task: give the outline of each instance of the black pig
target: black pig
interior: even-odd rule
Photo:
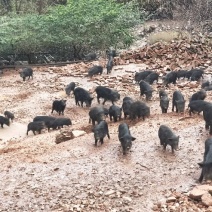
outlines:
[[[208,130],[209,128],[210,132],[209,130],[210,135],[212,135],[212,104],[206,104],[204,108],[203,109],[203,115],[205,122],[205,129]]]
[[[122,108],[119,107],[115,105],[113,105],[109,108],[109,112],[110,120],[111,122],[113,117],[114,122],[117,122],[118,118],[120,122],[122,114]]]
[[[205,90],[203,89],[201,89],[201,90],[193,94],[190,99],[190,103],[191,101],[200,100],[204,100],[205,99],[207,95]]]
[[[72,125],[72,123],[70,119],[71,118],[56,118],[55,120],[51,122],[51,128],[56,129],[60,129],[62,127],[63,129],[63,126],[67,126]],[[48,127],[48,132],[50,128],[50,127]]]
[[[159,98],[163,97],[164,96],[168,96],[167,92],[163,89],[160,89],[159,92]]]
[[[174,107],[176,107],[176,111],[177,113],[180,112],[184,112],[185,106],[185,101],[183,96],[181,92],[179,91],[175,91],[173,94],[172,109],[172,111],[174,111]]]
[[[83,104],[85,101],[86,107],[90,107],[92,103],[93,98],[90,96],[89,92],[82,88],[78,87],[74,90],[74,93],[76,105],[79,105],[80,106],[79,102],[81,102],[81,107],[83,107]]]
[[[94,60],[97,58],[97,54],[95,53],[89,53],[86,55],[82,55],[86,58],[85,59],[89,61]]]
[[[153,72],[149,74],[144,80],[146,82],[150,84],[151,86],[155,80],[156,81],[158,82],[159,74],[155,72]]]
[[[109,109],[108,109],[104,107],[103,106],[105,116],[108,117],[109,113]]]
[[[180,70],[178,71],[177,72],[177,77],[178,79],[183,78],[184,79],[185,78],[188,71],[186,70]]]
[[[141,118],[142,117],[144,121],[145,119],[145,118],[150,116],[150,109],[144,102],[138,101],[136,101],[132,103],[130,107],[130,117],[132,120],[137,118]]]
[[[95,121],[98,121],[96,122],[101,123],[99,122],[105,119],[105,111],[103,107],[94,107],[90,109],[89,114],[89,123],[90,123],[92,119],[92,125],[95,125]]]
[[[72,82],[70,83],[66,86],[65,91],[68,96],[70,96],[71,91],[75,92],[74,91],[76,85],[75,82]]]
[[[167,112],[169,105],[169,100],[168,96],[162,96],[160,99],[160,105],[162,112],[163,113],[167,113]]]
[[[34,121],[36,122],[31,122],[28,124],[27,131],[27,136],[29,131],[33,131],[34,136],[36,131],[37,132],[40,134],[41,134],[41,130],[44,129],[46,128],[44,127],[46,127],[44,122],[42,121]]]
[[[23,79],[24,82],[27,76],[29,80],[31,76],[33,80],[33,72],[32,68],[24,68],[20,73],[20,77],[24,78]]]
[[[163,77],[163,83],[167,88],[170,83],[176,84],[177,76],[177,72],[173,71],[172,71],[168,73],[167,73],[165,77]]]
[[[195,101],[191,101],[188,106],[189,110],[189,114],[191,117],[191,113],[194,113],[194,111],[198,112],[198,114],[200,114],[208,104],[212,104],[203,100],[193,100]]]
[[[108,139],[110,139],[109,131],[108,129],[108,125],[106,121],[102,121],[97,125],[95,126],[93,130],[94,134],[95,142],[95,146],[97,146],[97,142],[100,141],[101,143],[102,144],[103,144],[103,140],[106,135],[107,135]]]
[[[64,111],[66,107],[66,101],[68,100],[54,100],[52,106],[52,112],[50,113],[53,113],[54,109],[60,116],[61,112],[64,116]]]
[[[201,86],[202,89],[204,89],[212,84],[207,80],[208,81],[203,82]]]
[[[112,90],[109,88],[102,86],[97,86],[95,90],[95,91],[97,94],[97,99],[99,104],[100,104],[100,100],[98,99],[102,98],[104,99],[103,104],[104,105],[106,101],[111,101],[112,103],[113,104],[120,99],[120,93],[119,95],[118,91],[114,90]]]
[[[116,50],[110,49],[111,50],[106,50],[106,53],[108,57],[116,57],[117,55]]]
[[[113,66],[113,58],[114,57],[110,56],[106,66],[107,70],[107,74],[111,73]]]
[[[149,83],[145,82],[146,81],[141,80],[139,84],[140,88],[140,96],[141,96],[145,95],[146,97],[146,101],[150,100],[152,98],[152,94],[153,90]]]
[[[208,138],[205,142],[205,150],[203,160],[203,162],[197,164],[202,168],[201,174],[199,178],[199,182],[201,182],[204,180],[202,179],[208,180],[212,180],[212,138]]]
[[[3,125],[6,124],[8,126],[10,126],[10,123],[8,118],[3,116],[0,116],[0,120],[1,128],[3,128]]]
[[[192,73],[190,77],[190,80],[193,81],[197,81],[202,77],[203,78],[204,71],[202,70],[204,69],[193,69]]]
[[[48,128],[48,132],[49,130],[52,126],[52,122],[57,118],[50,116],[36,116],[33,120],[33,122],[40,122],[38,121],[42,122],[42,121],[46,124],[44,125]]]
[[[91,77],[95,75],[100,74],[100,76],[103,72],[103,67],[101,66],[94,65],[93,67],[89,69],[88,74],[87,76]]]
[[[128,116],[130,115],[130,109],[131,105],[133,102],[133,100],[129,97],[124,97],[122,105],[122,108],[124,115],[125,120],[127,117]]]
[[[171,129],[165,125],[161,125],[159,129],[158,134],[160,140],[160,144],[163,145],[164,149],[165,150],[166,150],[166,146],[169,145],[171,146],[172,152],[173,154],[175,149],[176,151],[178,148],[179,140],[179,136],[177,136],[173,133]]]
[[[15,117],[14,118],[14,114],[9,111],[5,111],[4,114],[6,118],[7,116],[7,118],[12,120],[10,121],[13,121]]]
[[[123,123],[119,125],[118,132],[119,132],[118,136],[119,140],[121,143],[121,144],[123,151],[123,155],[126,155],[127,151],[129,151],[131,149],[132,145],[132,140],[133,142],[136,138],[132,136],[131,135],[129,128],[129,126],[125,123]]]
[[[150,74],[154,72],[151,70],[144,70],[146,71],[136,72],[135,75],[135,80],[138,84],[141,80],[143,80]]]

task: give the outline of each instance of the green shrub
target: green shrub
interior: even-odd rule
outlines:
[[[133,40],[130,30],[131,27],[140,22],[140,12],[133,7],[133,4],[119,4],[112,0],[70,0],[66,6],[58,6],[50,8],[46,14],[40,15],[33,14],[8,18],[6,22],[2,21],[6,19],[3,16],[0,22],[1,29],[0,34],[0,54],[6,52],[19,53],[48,52],[53,50],[58,52],[63,51],[74,51],[74,53],[79,55],[81,51],[96,50],[104,50],[111,46],[118,47],[129,46]]]

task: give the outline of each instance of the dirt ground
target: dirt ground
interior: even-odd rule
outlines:
[[[197,163],[203,160],[204,142],[209,136],[209,132],[204,129],[204,122],[202,114],[189,117],[187,109],[185,115],[171,112],[171,101],[167,114],[162,114],[159,105],[158,89],[160,84],[154,84],[153,100],[147,103],[150,108],[151,116],[144,121],[142,120],[131,121],[127,119],[120,122],[114,123],[107,119],[109,124],[110,140],[106,138],[103,145],[94,146],[94,141],[91,124],[88,123],[88,116],[89,108],[76,107],[73,95],[66,97],[64,90],[65,86],[72,81],[78,82],[78,85],[91,91],[99,84],[104,85],[111,85],[121,93],[121,99],[116,104],[121,106],[123,97],[129,96],[135,99],[140,99],[139,88],[133,81],[124,84],[120,80],[124,74],[129,74],[132,80],[135,72],[142,66],[138,64],[132,64],[120,67],[116,67],[108,77],[105,69],[102,76],[97,76],[93,81],[87,78],[69,76],[68,71],[59,73],[51,69],[35,69],[34,78],[23,82],[16,70],[5,71],[0,80],[1,101],[0,108],[1,115],[7,109],[15,114],[14,122],[0,130],[0,211],[66,211],[125,212],[130,211],[139,212],[152,211],[153,203],[165,200],[172,191],[186,192],[193,186],[197,184],[197,180],[200,174],[200,170]],[[39,135],[34,136],[32,132],[26,135],[27,124],[37,115],[51,115],[51,106],[54,99],[67,98],[67,105],[64,116],[71,118],[73,125],[66,128],[86,130],[86,135],[59,144],[55,144],[55,137],[59,130],[44,131]],[[160,124],[165,124],[171,127],[180,137],[180,149],[172,155],[170,147],[164,152],[159,143],[158,132]],[[123,122],[129,123],[131,133],[136,139],[133,143],[132,150],[124,157],[117,134],[118,125]],[[186,109],[188,104],[188,98],[196,91],[200,89],[201,85],[195,89],[187,86],[180,88],[186,99]],[[172,85],[167,90],[171,100],[173,91],[179,87]],[[212,92],[207,92],[207,102],[212,100]],[[92,106],[98,105],[95,97]],[[110,106],[111,102],[106,102],[106,107]],[[181,79],[178,84],[187,82]],[[53,116],[59,117],[54,111]]]

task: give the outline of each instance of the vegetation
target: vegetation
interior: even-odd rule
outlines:
[[[45,13],[49,6],[61,5],[65,5],[67,4],[67,0],[0,0],[0,14],[4,14],[3,15],[10,13],[21,14],[32,13],[36,13],[40,14]]]
[[[84,53],[96,50],[104,50],[111,46],[118,47],[122,47],[130,45],[133,40],[130,30],[131,27],[140,22],[140,13],[132,2],[127,4],[119,4],[112,0],[69,0],[66,5],[60,5],[49,7],[47,11],[43,14],[36,13],[28,14],[14,14],[1,17],[0,22],[1,31],[0,32],[0,54],[24,54],[28,55],[29,61],[34,63],[33,53],[37,52],[54,53],[58,56],[57,60],[67,60],[80,59],[83,53]]]
[[[182,15],[182,18],[186,21],[190,21],[195,23],[199,23],[201,22],[210,20],[211,22],[212,16],[212,0],[160,0],[132,0],[136,2],[141,10],[145,10],[147,15],[148,19],[173,19],[175,14]],[[131,0],[117,0],[117,2],[123,2],[125,3],[133,1]]]
[[[167,18],[172,19],[175,13],[182,17],[185,23],[193,27],[195,22],[210,32],[212,29],[212,0],[141,0],[20,0],[0,0],[0,56],[11,55],[18,55],[21,60],[27,60],[32,63],[38,62],[39,58],[34,54],[37,53],[46,55],[51,54],[56,61],[64,61],[68,60],[81,59],[84,54],[91,52],[104,51],[111,46],[115,48],[124,48],[130,45],[133,41],[133,37],[131,31],[132,27],[145,20],[154,18],[159,19]]]

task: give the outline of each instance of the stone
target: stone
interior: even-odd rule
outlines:
[[[72,133],[73,137],[75,138],[83,135],[87,133],[86,132],[82,130],[73,130]]]
[[[206,193],[202,195],[201,199],[203,204],[207,206],[212,206],[212,196],[208,193]]]
[[[72,139],[72,136],[70,136],[66,134],[59,134],[57,135],[56,136],[55,143],[58,144],[62,142],[68,141],[68,140]]]
[[[168,203],[177,201],[176,200],[176,198],[172,196],[170,197],[168,197],[166,201]]]
[[[191,198],[196,200],[200,200],[203,194],[208,193],[207,190],[197,189],[199,188],[194,188],[194,189],[190,191],[189,196]]]
[[[110,190],[106,192],[105,195],[105,196],[109,196],[115,193],[115,191],[114,190]]]
[[[189,83],[189,87],[192,88],[197,88],[199,84],[197,82],[193,81]]]
[[[211,190],[212,192],[212,186],[208,185],[202,185],[195,187],[201,190],[210,191]]]
[[[206,212],[212,212],[212,206],[211,206],[207,208]]]
[[[78,132],[74,132],[76,133],[74,135],[73,131],[61,130],[59,134],[57,135],[56,136],[55,143],[58,144],[62,142],[64,142],[72,139],[78,136],[82,135],[82,133],[79,133],[82,131]]]
[[[131,202],[133,200],[129,197],[125,196],[123,196],[123,199],[129,202]]]
[[[212,186],[210,186],[208,190],[208,191],[212,196]]]
[[[172,212],[176,211],[176,207],[175,206],[171,206],[168,208],[170,212]]]
[[[154,205],[152,208],[153,211],[158,211],[158,209],[157,205]]]

